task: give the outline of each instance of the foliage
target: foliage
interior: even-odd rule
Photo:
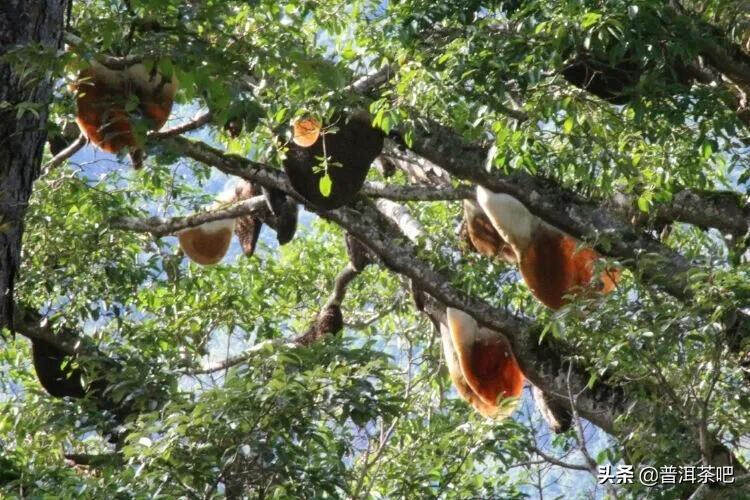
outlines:
[[[204,497],[511,498],[527,495],[604,496],[591,473],[539,465],[536,448],[569,463],[583,463],[581,438],[574,430],[552,439],[526,393],[522,411],[503,423],[482,420],[451,389],[437,333],[428,319],[413,308],[406,281],[383,266],[371,266],[349,286],[344,304],[345,332],[305,349],[284,344],[310,325],[347,261],[341,227],[306,214],[294,242],[278,248],[268,227],[255,257],[241,257],[235,247],[220,266],[201,268],[180,257],[173,237],[157,238],[111,227],[118,216],[187,215],[207,203],[226,178],[155,145],[144,170],[136,172],[90,150],[37,180],[27,216],[23,265],[16,291],[18,302],[42,312],[55,327],[79,329],[122,368],[107,375],[115,401],[131,403],[140,410],[122,423],[128,437],[116,448],[107,439],[113,419],[92,401],[57,400],[46,395],[34,376],[28,342],[19,336],[0,338],[0,493],[28,497]],[[438,121],[472,141],[494,146],[489,168],[495,173],[524,172],[556,182],[598,203],[623,193],[634,197],[644,219],[684,189],[748,191],[747,127],[728,104],[732,92],[719,86],[681,84],[674,76],[676,63],[697,57],[703,45],[662,4],[644,0],[468,1],[375,1],[94,0],[74,3],[70,28],[83,42],[60,57],[29,58],[38,48],[23,49],[11,55],[41,74],[51,70],[57,87],[48,128],[60,130],[75,112],[66,84],[95,54],[136,55],[179,78],[177,122],[204,106],[212,112],[211,130],[197,137],[229,152],[279,167],[289,120],[306,113],[326,117],[342,109],[368,108],[383,131],[401,130],[408,146],[422,115]],[[701,266],[689,279],[693,299],[687,303],[645,284],[631,262],[617,291],[605,298],[578,300],[556,313],[537,303],[512,267],[461,251],[456,230],[461,214],[458,202],[411,202],[406,205],[423,226],[434,246],[421,245],[420,256],[461,290],[525,318],[534,318],[546,334],[568,346],[566,357],[587,366],[593,382],[603,380],[633,390],[635,401],[660,412],[629,412],[618,418],[618,428],[631,430],[612,437],[590,427],[583,433],[598,464],[637,463],[677,466],[695,462],[686,429],[703,422],[746,463],[750,390],[741,368],[746,347],[736,349],[723,337],[729,313],[750,303],[750,264],[733,256],[717,232],[677,223],[663,242]],[[643,69],[628,104],[615,106],[567,83],[559,72],[581,49],[612,64],[632,60]],[[747,43],[747,19],[735,25],[722,13],[735,2],[716,0],[703,3],[700,20],[715,20],[734,42]],[[388,85],[368,95],[342,90],[359,76],[390,64],[397,69]],[[619,495],[685,496],[681,485],[663,485],[654,493],[637,484],[617,486]],[[258,345],[265,345],[236,366],[206,374],[199,369]],[[239,137],[229,137],[222,127],[239,116],[245,129]],[[63,455],[99,456],[95,464],[73,466]],[[659,225],[650,219],[643,230],[655,235]],[[409,184],[400,172],[387,182]],[[385,180],[372,168],[369,180]],[[20,103],[18,113],[34,111]]]

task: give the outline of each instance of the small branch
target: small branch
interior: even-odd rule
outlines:
[[[209,123],[212,119],[212,113],[209,110],[195,117],[190,121],[166,130],[152,132],[148,134],[148,137],[154,139],[160,139],[183,134],[190,131],[195,130]]]
[[[588,470],[595,480],[598,476],[598,465],[589,452],[587,446],[581,418],[579,416],[577,409],[578,398],[579,394],[574,395],[571,385],[570,380],[573,368],[572,361],[568,366],[568,372],[566,382],[568,390],[568,397],[570,401],[570,405],[573,425],[576,432],[576,440],[579,446],[579,450],[583,456],[588,466]],[[605,482],[605,487],[613,498],[618,499],[617,491],[614,486],[608,482]]]
[[[597,463],[591,456],[588,451],[586,444],[582,423],[576,408],[578,395],[574,396],[570,384],[570,378],[572,371],[572,363],[569,363],[567,381],[568,389],[568,396],[571,403],[571,411],[573,415],[573,424],[576,431],[576,439],[579,445],[579,449],[583,455],[588,465],[588,470],[596,475],[597,467]]]
[[[185,229],[197,227],[205,223],[218,220],[236,218],[242,216],[251,215],[259,217],[268,215],[268,210],[264,196],[257,196],[240,202],[227,208],[194,214],[190,216],[167,219],[159,217],[153,217],[144,219],[132,217],[123,217],[111,220],[110,224],[113,228],[131,231],[149,233],[157,237],[173,234]]]
[[[293,348],[298,347],[298,344],[291,342],[286,342],[282,339],[272,339],[254,345],[237,355],[226,359],[225,360],[203,368],[186,370],[184,373],[190,375],[209,374],[222,371],[245,362],[255,356],[261,351],[283,348]]]
[[[345,322],[345,326],[350,329],[359,330],[365,329],[394,311],[400,304],[396,301],[376,314],[373,315],[369,318],[359,321]]]
[[[84,134],[81,134],[69,145],[61,151],[42,167],[41,176],[47,175],[51,171],[56,168],[72,156],[86,144],[87,140]]]
[[[531,450],[542,458],[546,462],[563,468],[588,472],[590,472],[590,467],[586,465],[572,464],[564,462],[553,457],[547,454],[542,450],[536,446],[531,446]]]
[[[715,228],[725,234],[731,234],[739,237],[747,234],[750,229],[750,206],[744,205],[740,194],[732,192],[716,192],[687,189],[676,193],[670,202],[656,207],[654,214],[657,223],[661,223],[675,221],[688,223],[701,228]]]

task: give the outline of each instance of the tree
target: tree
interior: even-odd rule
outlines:
[[[2,294],[0,301],[0,326],[11,325],[13,308],[12,291],[20,260],[21,242],[23,231],[23,219],[33,183],[38,174],[45,137],[43,124],[47,121],[47,109],[51,95],[51,81],[46,74],[25,73],[22,60],[13,65],[12,48],[24,46],[26,55],[54,56],[54,50],[60,48],[62,39],[63,17],[66,10],[67,1],[30,3],[23,1],[8,1],[0,10],[0,55],[3,59],[0,65],[0,98],[2,118],[0,133],[4,139],[0,149],[0,180],[3,186],[0,190],[0,288]]]
[[[0,427],[0,488],[22,497],[48,494],[189,497],[464,497],[576,496],[747,497],[750,289],[747,145],[750,74],[746,1],[537,1],[267,2],[97,1],[73,4],[64,52],[31,44],[30,34],[3,55],[1,71],[35,78],[52,73],[56,83],[49,118],[28,103],[47,103],[43,84],[37,98],[3,98],[9,130],[36,130],[35,120],[45,123],[51,142],[65,137],[76,103],[66,84],[93,61],[115,70],[136,63],[179,79],[178,106],[164,131],[135,130],[149,155],[139,171],[82,147],[86,139],[72,136],[58,155],[48,154],[26,211],[23,257],[17,277],[1,284],[15,300],[13,330],[3,336]],[[461,200],[474,197],[475,185],[513,196],[540,219],[603,255],[596,270],[617,269],[621,275],[613,294],[580,294],[556,312],[541,305],[522,282],[515,264],[471,253],[460,237]],[[387,140],[359,196],[341,208],[321,210],[303,201],[281,168],[294,119],[314,115],[335,128],[365,109]],[[473,316],[489,337],[506,337],[529,384],[513,420],[489,421],[474,413],[452,390],[442,355],[439,327],[449,306]],[[217,266],[201,268],[184,260],[171,235],[208,221],[248,215],[276,225],[262,196],[204,210],[227,178],[239,178],[290,196],[307,209],[294,241],[279,248],[267,228],[255,257],[230,256]],[[671,467],[733,467],[734,484],[597,484],[601,466],[655,467],[665,478]],[[38,385],[28,340],[53,346],[68,372],[84,378],[85,398],[52,398]],[[0,146],[12,167],[7,176],[13,199],[26,199],[41,160],[42,132]],[[555,437],[534,406],[542,400],[573,417],[571,429]],[[12,221],[0,258],[0,276],[13,276],[21,225]],[[340,334],[316,326],[325,311],[340,304],[346,325]],[[366,268],[348,263],[344,239],[364,244]],[[341,167],[321,159],[322,174]],[[320,182],[321,195],[337,185]]]

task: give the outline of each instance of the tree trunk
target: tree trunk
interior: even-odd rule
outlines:
[[[38,176],[46,134],[45,128],[48,104],[51,97],[52,81],[47,75],[37,78],[22,77],[12,66],[2,59],[9,51],[38,43],[51,50],[60,49],[63,31],[63,23],[69,0],[1,0],[0,5],[0,326],[12,327],[13,295],[14,282],[19,268],[24,217],[33,182]],[[25,102],[35,104],[36,114],[26,110],[19,118],[17,105]]]

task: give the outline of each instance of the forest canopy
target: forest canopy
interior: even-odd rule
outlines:
[[[0,454],[0,497],[282,498],[747,498],[750,494],[750,112],[750,2],[733,0],[290,1],[178,0],[13,1],[0,8]],[[686,470],[714,472],[705,481],[688,479]],[[657,470],[661,479],[648,485],[638,471]],[[630,467],[632,481],[605,480]]]

